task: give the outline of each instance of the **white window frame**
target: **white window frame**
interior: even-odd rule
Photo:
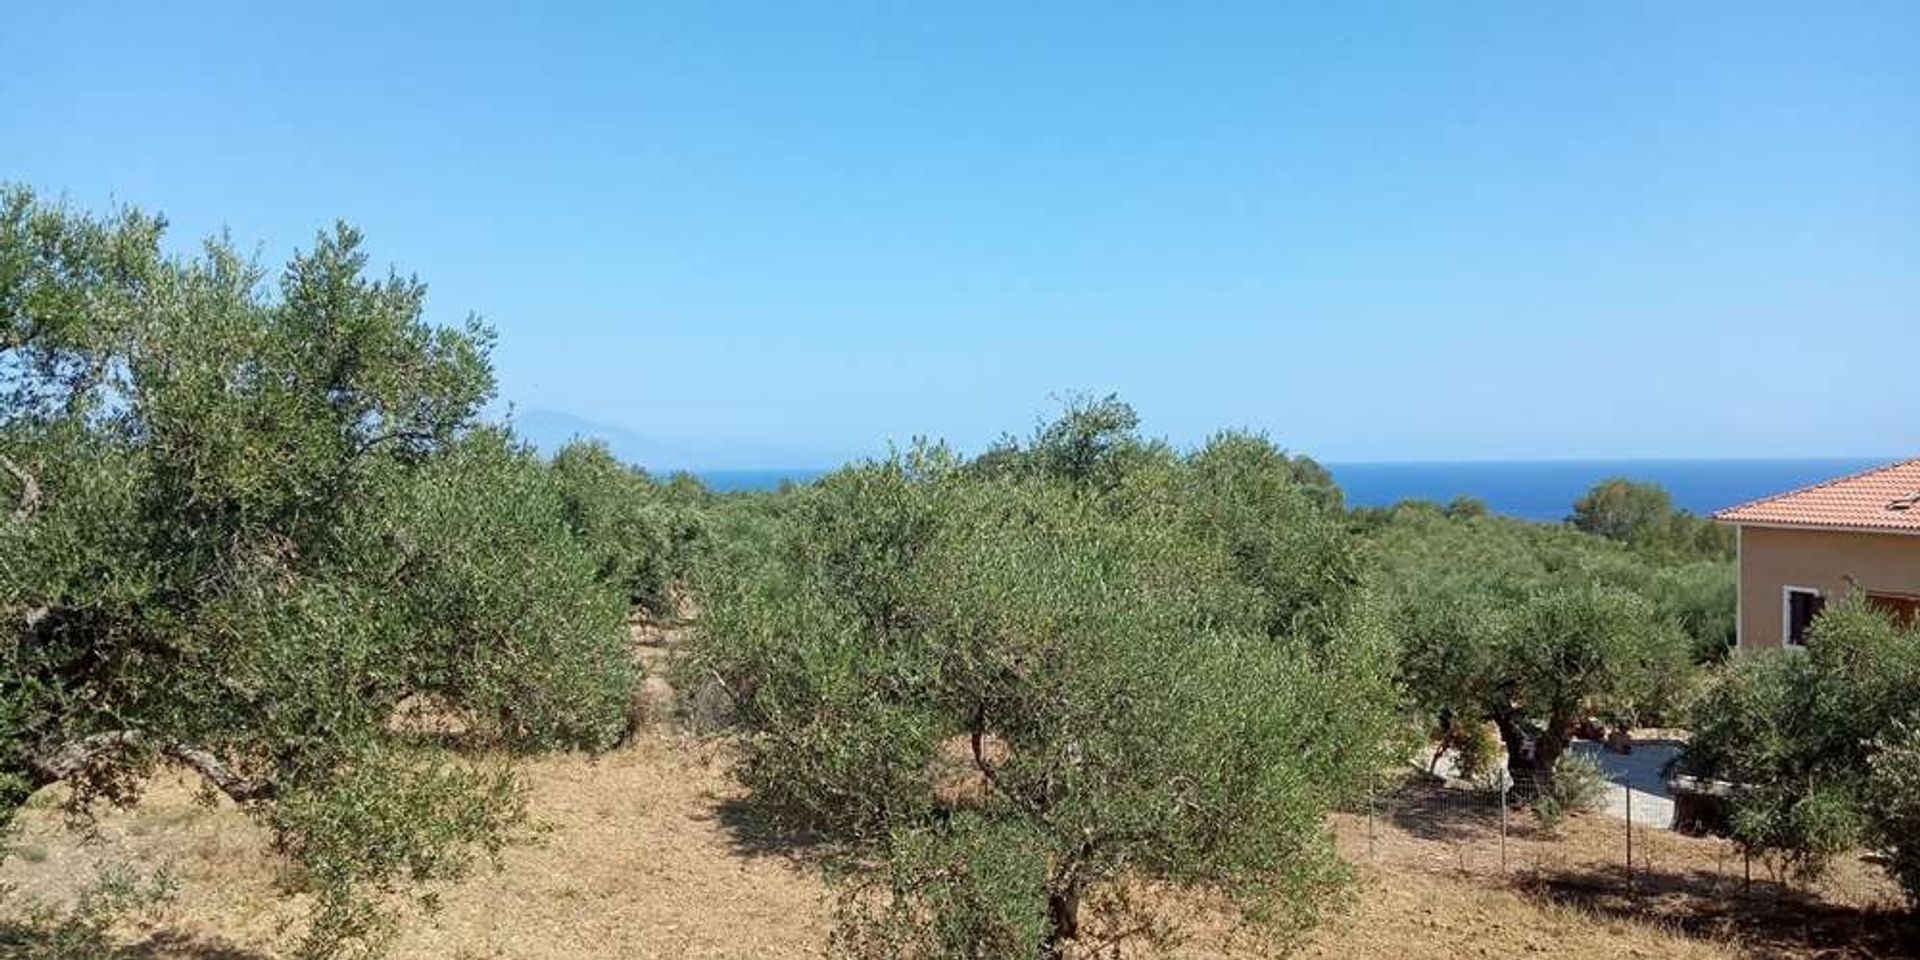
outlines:
[[[1736,540],[1736,566],[1735,649],[1746,649],[1745,625],[1747,608],[1744,593],[1745,588],[1746,570],[1744,558],[1744,526],[1735,526]]]
[[[1792,619],[1792,600],[1794,593],[1809,594],[1824,601],[1826,596],[1824,591],[1818,588],[1788,584],[1783,586],[1781,607],[1782,647],[1786,649],[1805,651],[1807,647],[1806,642],[1794,640],[1791,633]]]

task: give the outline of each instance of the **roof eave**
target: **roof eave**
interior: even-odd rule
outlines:
[[[1906,536],[1920,537],[1920,528],[1885,527],[1860,525],[1802,523],[1739,519],[1715,515],[1713,519],[1717,522],[1737,527],[1756,527],[1772,529]]]

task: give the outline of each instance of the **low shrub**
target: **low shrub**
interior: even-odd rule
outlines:
[[[1544,828],[1554,829],[1570,815],[1597,810],[1604,805],[1609,783],[1597,761],[1587,755],[1570,752],[1561,756],[1554,765],[1554,775],[1550,785],[1532,800],[1532,810]]]
[[[1479,783],[1498,773],[1503,751],[1499,738],[1490,725],[1483,722],[1457,723],[1449,739],[1455,754],[1459,776],[1471,782]]]
[[[64,907],[32,898],[16,906],[17,920],[0,924],[0,955],[18,960],[92,960],[117,954],[111,932],[114,925],[126,917],[154,912],[171,900],[175,889],[173,881],[164,871],[144,876],[126,864],[103,864],[70,905]]]

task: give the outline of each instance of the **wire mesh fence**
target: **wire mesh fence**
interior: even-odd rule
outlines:
[[[1836,858],[1816,875],[1800,875],[1777,861],[1745,855],[1737,844],[1723,837],[1691,835],[1673,830],[1674,798],[1664,790],[1644,790],[1624,776],[1609,779],[1596,808],[1557,817],[1534,808],[1497,777],[1474,782],[1420,772],[1380,777],[1363,809],[1351,811],[1338,826],[1339,842],[1348,859],[1381,870],[1438,873],[1551,894],[1557,900],[1603,900],[1620,912],[1676,919],[1778,909],[1871,913],[1899,910],[1901,894],[1869,851]]]

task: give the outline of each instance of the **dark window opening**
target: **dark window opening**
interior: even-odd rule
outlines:
[[[1789,588],[1787,592],[1787,631],[1786,642],[1790,645],[1805,646],[1807,634],[1812,623],[1824,607],[1825,600],[1817,591]]]
[[[1879,593],[1868,591],[1867,600],[1870,606],[1887,614],[1901,627],[1910,627],[1920,622],[1920,597],[1906,595]]]

